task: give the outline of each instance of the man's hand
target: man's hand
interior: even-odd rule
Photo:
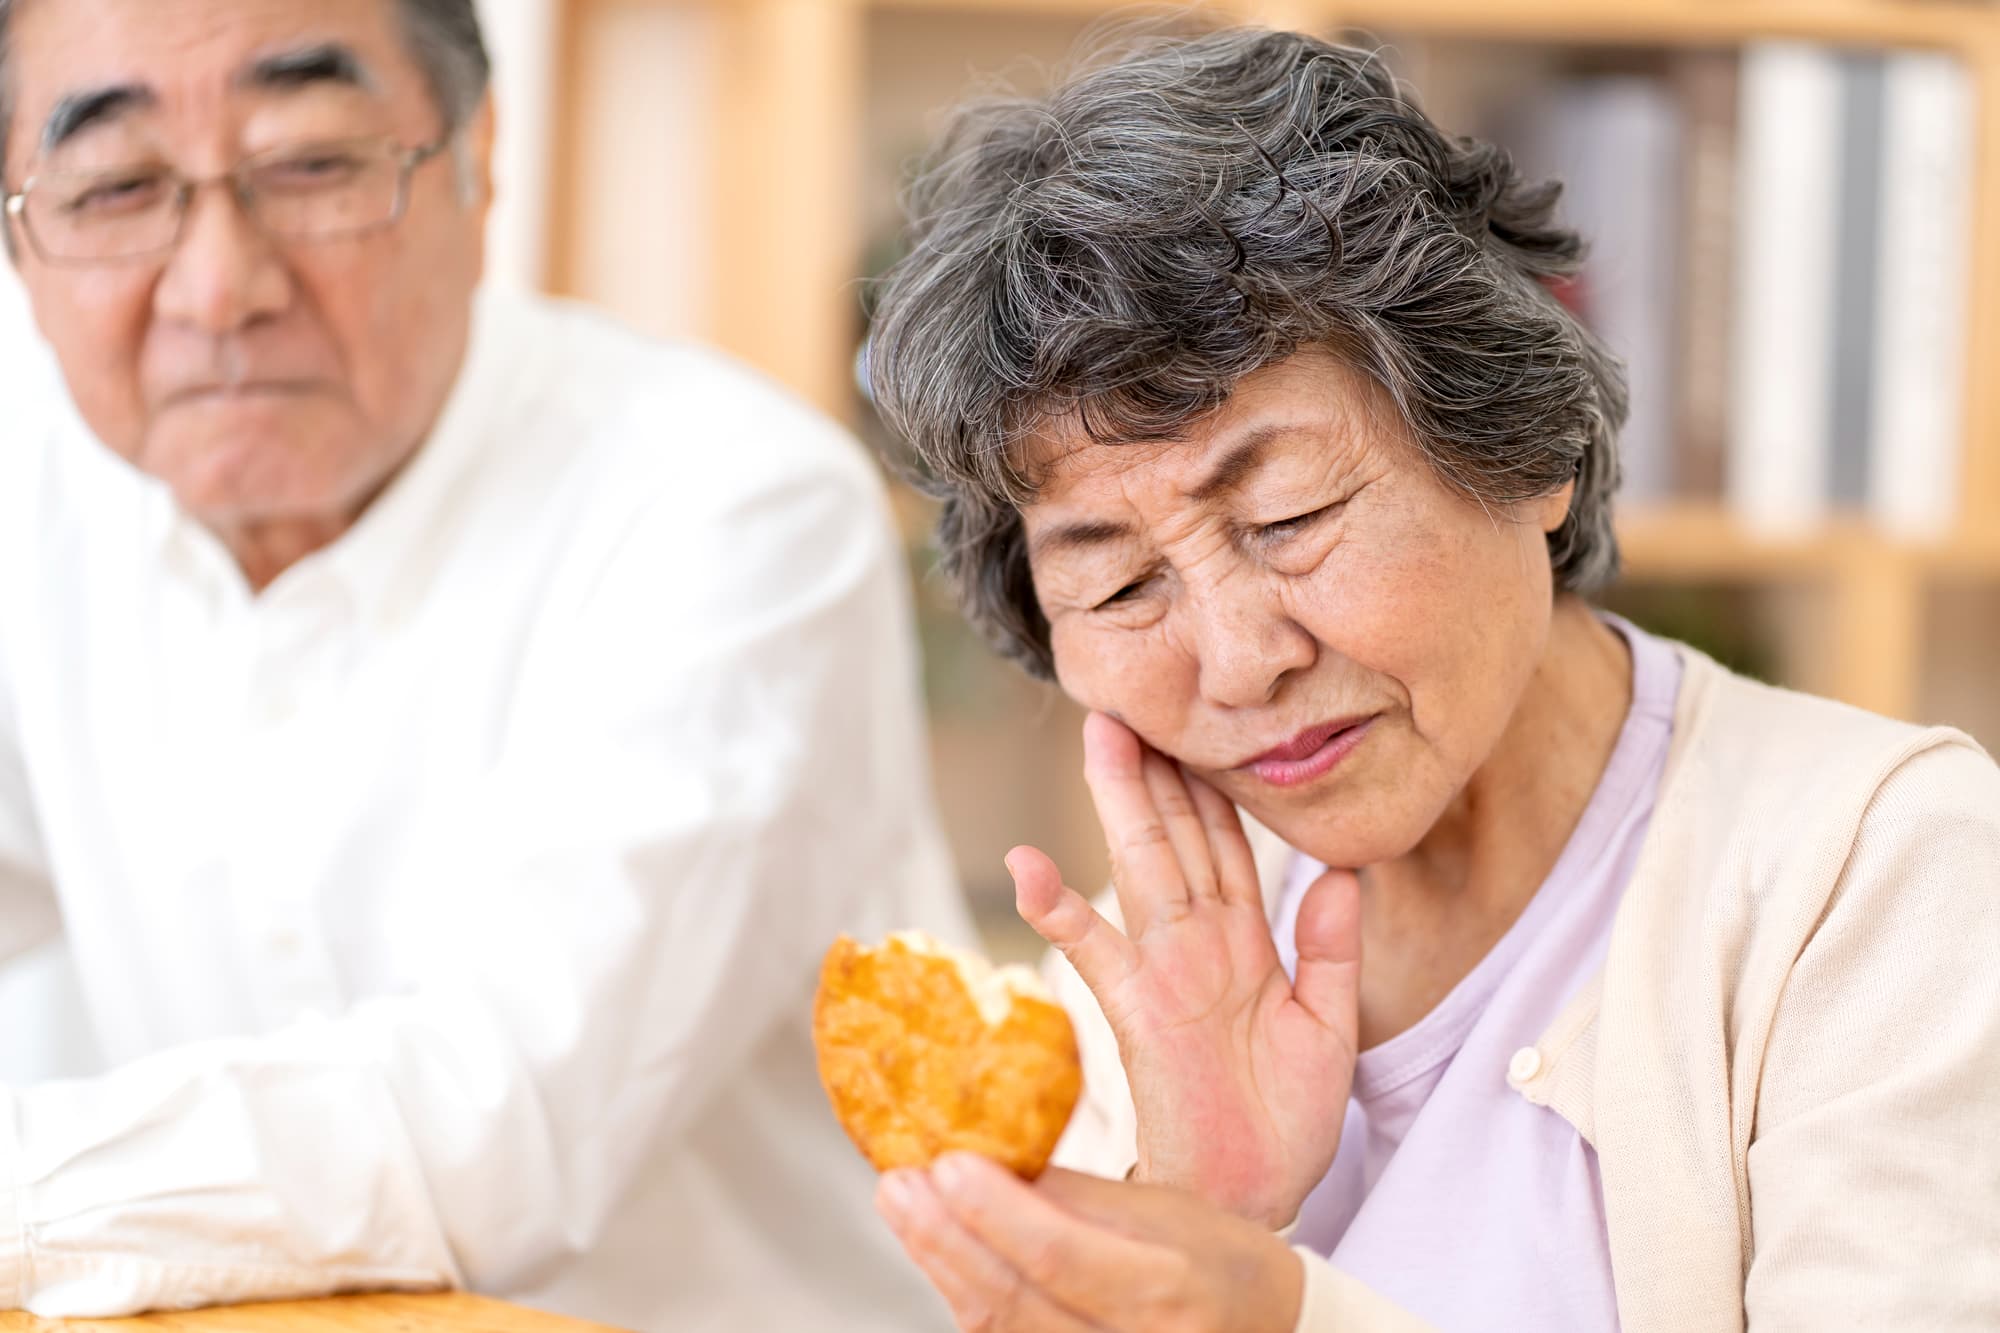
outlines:
[[[1105,715],[1093,714],[1085,724],[1086,776],[1111,849],[1114,881],[1126,928],[1122,934],[1062,880],[1051,859],[1032,847],[1016,848],[1008,857],[1021,916],[1070,961],[1099,1003],[1117,1039],[1136,1109],[1139,1163],[1134,1179],[1181,1188],[1267,1228],[1289,1224],[1336,1154],[1358,1046],[1359,885],[1352,871],[1330,871],[1310,888],[1298,912],[1296,984],[1285,975],[1270,933],[1252,856],[1234,806],[1215,790],[1143,744],[1131,730]]]
[[[926,1171],[904,1170],[884,1175],[876,1204],[908,1252],[945,1299],[962,1331],[977,1333],[1292,1333],[1304,1291],[1301,1264],[1277,1235],[1172,1189],[1113,1182],[1053,1169],[1031,1186],[988,1160],[967,1154],[950,1154]]]

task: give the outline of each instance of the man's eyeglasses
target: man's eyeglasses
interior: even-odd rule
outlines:
[[[192,179],[158,163],[99,171],[47,173],[28,179],[18,192],[0,197],[0,208],[20,222],[30,245],[42,260],[54,264],[95,264],[158,258],[178,246],[194,191],[210,184],[226,184],[248,217],[273,239],[310,243],[353,237],[395,224],[406,210],[412,172],[445,149],[450,137],[411,149],[388,140],[346,140],[286,146],[248,157],[223,176]]]

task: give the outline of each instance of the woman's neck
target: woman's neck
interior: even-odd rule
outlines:
[[[1363,871],[1361,1037],[1364,1050],[1405,1030],[1421,1019],[1483,958],[1520,915],[1553,867],[1596,789],[1630,710],[1632,687],[1631,654],[1622,637],[1577,597],[1558,597],[1543,656],[1499,743],[1419,844],[1406,854]]]

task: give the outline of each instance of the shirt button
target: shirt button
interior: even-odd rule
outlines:
[[[303,950],[304,940],[299,932],[289,928],[278,928],[269,934],[269,944],[273,952],[278,958],[287,960],[296,959]]]
[[[1510,1082],[1517,1084],[1525,1083],[1532,1080],[1541,1072],[1543,1065],[1542,1055],[1536,1047],[1530,1046],[1517,1050],[1510,1059],[1507,1072]]]

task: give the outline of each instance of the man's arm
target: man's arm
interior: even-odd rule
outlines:
[[[876,486],[860,464],[814,466],[690,518],[666,497],[631,528],[572,619],[543,636],[555,646],[524,663],[509,751],[436,833],[424,975],[422,988],[266,1038],[179,1048],[90,1080],[30,1087],[0,1098],[0,1304],[71,1315],[315,1293],[341,1287],[464,1283],[496,1291],[527,1284],[552,1260],[589,1248],[648,1147],[693,1118],[779,1021],[804,1013],[815,961],[835,931],[853,922],[882,876],[922,859],[930,837],[900,569]]]

